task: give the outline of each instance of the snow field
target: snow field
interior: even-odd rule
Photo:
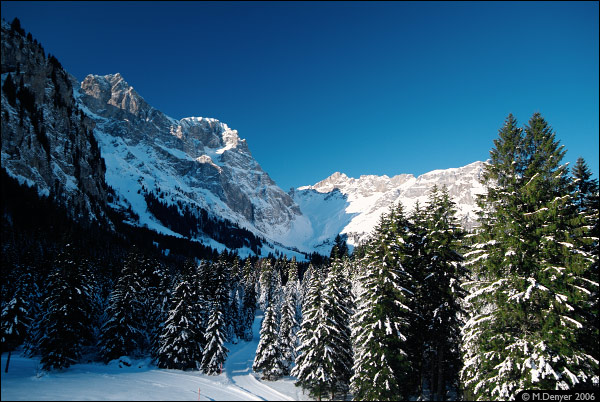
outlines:
[[[217,401],[273,401],[309,400],[308,395],[303,394],[302,389],[294,385],[295,381],[294,377],[286,377],[274,382],[263,381],[251,368],[258,343],[262,314],[258,311],[253,326],[254,339],[249,342],[241,341],[237,344],[225,344],[230,351],[222,374],[218,376],[209,376],[197,371],[184,371],[168,369],[160,369],[150,363],[150,359],[134,360],[124,356],[121,360],[131,366],[120,363],[119,359],[111,361],[108,365],[101,363],[91,363],[77,364],[61,371],[43,372],[38,358],[24,358],[19,351],[12,353],[8,374],[4,372],[7,353],[1,355],[1,390],[2,400],[172,400]]]

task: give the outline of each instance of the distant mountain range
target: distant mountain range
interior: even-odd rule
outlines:
[[[192,117],[176,120],[149,105],[120,74],[100,76],[91,74],[80,83],[64,70],[55,57],[46,57],[42,45],[14,30],[2,20],[2,167],[13,177],[36,188],[41,195],[51,195],[71,209],[74,219],[91,219],[111,223],[109,210],[118,210],[130,225],[145,227],[160,233],[191,239],[220,250],[226,248],[238,251],[241,255],[280,252],[302,258],[315,251],[328,255],[336,234],[347,234],[349,244],[355,245],[366,238],[384,212],[394,203],[402,202],[409,211],[418,200],[424,206],[428,192],[433,185],[446,185],[466,226],[472,226],[475,218],[475,195],[484,191],[479,181],[484,162],[476,162],[461,168],[433,171],[417,177],[405,174],[397,176],[362,176],[356,180],[338,172],[315,185],[302,187],[287,193],[278,187],[253,157],[246,141],[224,123],[212,118]]]

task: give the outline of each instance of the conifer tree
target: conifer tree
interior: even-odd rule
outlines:
[[[8,372],[9,365],[12,351],[23,342],[30,326],[29,307],[27,301],[27,296],[23,292],[23,287],[19,283],[14,295],[2,309],[0,319],[1,336],[0,343],[3,352],[8,352],[5,369],[5,372]]]
[[[513,116],[508,117],[491,152],[491,161],[483,174],[487,192],[480,202],[483,209],[477,241],[466,256],[475,276],[474,281],[468,284],[470,293],[466,300],[470,315],[463,332],[463,354],[464,366],[461,375],[468,397],[480,399],[509,399],[522,389],[569,389],[597,378],[598,363],[576,342],[581,333],[586,331],[585,312],[589,307],[589,291],[584,280],[590,256],[575,243],[573,236],[582,226],[568,188],[566,165],[559,165],[565,152],[555,139],[555,134],[540,114],[535,113],[522,133]]]
[[[256,303],[256,292],[254,283],[246,283],[244,290],[244,296],[242,306],[242,312],[243,314],[241,318],[243,322],[242,339],[246,341],[251,341],[253,338],[253,327],[255,315]]]
[[[308,289],[303,306],[303,319],[300,332],[298,332],[299,344],[297,351],[296,364],[292,370],[291,375],[297,378],[296,385],[308,389],[311,396],[316,397],[321,400],[323,393],[327,392],[327,383],[330,379],[324,362],[326,352],[324,338],[328,334],[324,331],[323,296],[323,286],[320,277],[311,265],[309,268],[308,275],[305,275],[305,280],[309,279]]]
[[[102,326],[100,332],[100,354],[106,363],[113,359],[143,351],[144,343],[145,322],[142,312],[145,308],[143,298],[144,285],[142,284],[141,271],[139,263],[142,255],[134,248],[126,257],[121,273],[109,298],[109,303],[106,309],[107,320]]]
[[[351,380],[351,390],[357,400],[388,400],[407,399],[409,391],[408,387],[411,368],[407,353],[407,336],[409,325],[409,308],[407,304],[411,291],[406,287],[409,277],[401,263],[405,254],[404,241],[408,224],[400,204],[399,205],[381,218],[380,222],[375,230],[374,237],[368,245],[365,257],[360,263],[364,265],[362,278],[363,290],[357,296],[357,305],[353,320],[352,334],[355,354],[354,367],[354,374]]]
[[[167,318],[168,308],[168,294],[170,286],[170,281],[163,268],[159,262],[153,257],[140,252],[134,248],[130,256],[137,270],[137,274],[139,286],[136,293],[139,307],[138,316],[141,324],[140,328],[143,336],[140,346],[144,352],[148,351],[152,354],[155,354],[159,347],[159,340],[162,330],[162,326]],[[189,260],[186,264],[190,264]]]
[[[296,320],[296,300],[295,283],[289,281],[285,288],[285,298],[282,307],[279,333],[278,340],[282,354],[283,368],[283,375],[288,375],[295,360],[296,355],[298,323]]]
[[[243,311],[243,307],[241,298],[240,294],[240,290],[237,285],[231,300],[231,304],[230,309],[232,318],[232,322],[234,326],[234,336],[231,342],[235,344],[241,339],[243,339],[244,331],[244,325],[245,321]]]
[[[339,234],[337,234],[334,240],[334,246],[333,246],[331,251],[330,256],[331,259],[338,258],[343,259],[341,258],[347,257],[349,252],[347,244],[344,238]]]
[[[279,324],[277,318],[277,312],[273,303],[270,303],[265,312],[265,315],[261,327],[260,334],[260,338],[252,368],[256,372],[262,372],[262,379],[272,381],[276,380],[284,374],[284,365],[283,356],[279,339]]]
[[[409,387],[411,395],[423,398],[428,398],[423,393],[427,386],[428,370],[426,370],[426,355],[425,351],[428,344],[427,334],[428,330],[428,311],[434,311],[431,307],[433,303],[429,294],[427,278],[430,272],[430,257],[428,245],[427,213],[417,202],[409,218],[409,222],[405,244],[405,255],[402,262],[403,267],[411,277],[410,289],[412,296],[406,301],[410,311],[408,318],[410,325],[407,329],[406,353],[408,359],[411,363],[412,371]]]
[[[227,357],[227,353],[230,351],[224,346],[225,340],[225,335],[224,333],[226,324],[223,314],[219,308],[219,304],[215,302],[213,305],[209,319],[205,335],[206,343],[201,363],[201,368],[204,373],[211,375],[219,375],[222,371],[223,364]]]
[[[109,297],[109,303],[106,309],[107,320],[101,328],[100,341],[100,352],[105,362],[112,360],[125,355],[132,355],[142,344],[142,325],[139,314],[141,307],[139,299],[139,294],[141,287],[138,277],[137,265],[131,253],[129,257],[125,262],[121,273],[114,288]]]
[[[323,300],[323,325],[328,336],[324,338],[325,348],[328,352],[325,356],[325,362],[329,380],[326,384],[333,400],[336,393],[347,394],[353,367],[353,356],[350,323],[353,312],[352,296],[350,292],[350,284],[343,274],[343,262],[338,256],[333,261],[327,277],[324,283]]]
[[[215,274],[214,280],[215,282],[213,286],[215,287],[214,299],[223,315],[225,323],[224,331],[225,341],[231,341],[234,335],[234,325],[232,319],[230,295],[231,285],[231,268],[226,259],[226,254],[225,251],[219,256],[219,259],[213,267]]]
[[[590,302],[585,311],[585,322],[589,323],[581,333],[578,344],[584,345],[589,354],[596,360],[600,360],[599,345],[597,341],[599,337],[599,302],[600,298],[598,282],[599,274],[599,255],[598,251],[600,234],[600,225],[598,179],[593,179],[585,160],[579,157],[573,169],[573,189],[575,193],[575,205],[580,216],[585,223],[582,230],[577,233],[575,241],[578,247],[582,249],[589,257],[586,262],[589,267],[581,277],[587,286],[583,287],[590,292],[589,298]]]
[[[274,293],[275,289],[274,283],[275,279],[274,269],[271,262],[270,258],[266,258],[259,261],[260,272],[259,283],[260,288],[260,292],[258,296],[259,307],[265,312],[269,302],[275,301]]]
[[[293,298],[295,313],[295,319],[298,324],[302,321],[301,302],[301,292],[302,286],[300,282],[298,268],[298,264],[295,257],[291,258],[288,268],[288,280],[286,284],[286,290],[292,294],[287,297]]]
[[[170,312],[160,337],[160,347],[158,351],[158,366],[162,368],[187,369],[197,368],[202,359],[202,353],[201,324],[197,306],[198,298],[195,291],[189,283],[188,278],[184,278],[177,286],[173,293]]]
[[[465,292],[461,284],[467,273],[461,263],[463,258],[459,253],[463,233],[458,224],[455,214],[454,204],[450,199],[446,189],[439,191],[435,185],[429,197],[426,213],[425,259],[421,261],[423,283],[419,309],[425,324],[422,335],[425,341],[424,357],[426,373],[422,373],[428,378],[431,400],[447,400],[447,390],[457,391],[459,385],[458,372],[461,367],[461,359],[459,350],[463,311],[461,304]]]
[[[40,339],[41,362],[44,370],[67,368],[81,357],[82,346],[91,339],[91,295],[90,286],[93,282],[86,265],[77,260],[72,244],[67,244],[56,258],[54,264],[54,268],[48,279],[47,290],[47,295],[44,301],[42,321],[39,326],[42,332]]]

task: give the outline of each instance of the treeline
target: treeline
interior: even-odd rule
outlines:
[[[259,280],[260,270],[279,276],[280,282],[287,283],[290,263],[294,266],[295,276],[302,275],[305,265],[282,258],[249,258],[241,261],[235,254],[226,251],[217,254],[192,247],[200,244],[175,238],[170,240],[192,256],[180,253],[173,247],[167,257],[163,251],[165,237],[140,228],[110,232],[91,222],[74,222],[62,206],[57,205],[48,197],[39,197],[35,189],[20,185],[3,171],[2,176],[2,289],[1,344],[3,352],[10,352],[20,345],[28,356],[40,356],[43,369],[49,370],[65,368],[84,359],[108,361],[124,356],[152,356],[159,367],[180,368],[199,368],[208,373],[218,373],[226,356],[225,342],[235,342],[239,339],[251,340],[255,309],[262,293]]]
[[[148,210],[164,225],[175,232],[187,237],[192,238],[204,235],[209,237],[224,245],[230,249],[237,249],[245,247],[249,248],[254,254],[259,255],[263,240],[259,238],[247,229],[241,228],[237,224],[224,219],[217,219],[209,215],[207,210],[198,206],[192,209],[187,205],[180,203],[170,204],[156,196],[152,192],[144,191],[144,197]]]

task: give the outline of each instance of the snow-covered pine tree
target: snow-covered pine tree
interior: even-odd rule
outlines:
[[[246,341],[251,341],[253,338],[253,327],[255,315],[256,303],[256,296],[255,283],[251,282],[245,284],[244,289],[244,294],[242,306],[242,314],[241,319],[243,323],[242,334],[241,338]]]
[[[245,285],[250,283],[255,284],[256,280],[255,271],[255,269],[250,258],[247,258],[244,263],[241,274],[242,280],[241,278],[241,282]]]
[[[170,279],[161,263],[157,259],[150,255],[142,253],[134,249],[132,257],[135,261],[137,268],[140,287],[137,296],[140,308],[139,315],[142,326],[141,328],[143,337],[141,347],[144,352],[149,352],[155,355],[160,346],[160,336],[162,332],[162,326],[166,319],[168,314],[168,295],[170,288]]]
[[[231,341],[235,334],[230,307],[231,307],[231,301],[230,292],[232,284],[231,281],[231,267],[227,259],[226,249],[219,257],[218,261],[213,266],[215,274],[215,282],[214,286],[216,286],[214,297],[215,302],[219,305],[219,310],[222,312],[225,323],[225,327],[223,329],[223,333],[225,337],[225,341]]]
[[[431,298],[428,292],[426,278],[429,274],[429,255],[427,247],[428,241],[427,214],[418,201],[409,217],[409,223],[407,237],[404,244],[406,255],[402,262],[404,268],[410,275],[412,279],[410,289],[413,294],[407,301],[410,312],[409,317],[410,325],[407,329],[407,340],[405,350],[410,361],[413,374],[409,381],[410,394],[418,398],[428,399],[423,393],[424,389],[429,389],[427,382],[426,358],[425,349],[428,343],[426,335],[428,329],[427,310],[433,311]]]
[[[324,330],[323,294],[323,286],[319,273],[310,265],[304,279],[309,281],[302,309],[303,319],[301,329],[298,333],[299,343],[295,365],[290,374],[297,378],[296,385],[309,390],[310,395],[321,400],[323,393],[327,392],[327,383],[330,379],[324,363],[326,354],[324,338],[328,335]]]
[[[8,352],[5,369],[5,372],[8,372],[11,355],[12,351],[23,342],[29,329],[31,320],[29,316],[29,307],[27,301],[27,296],[24,292],[22,283],[18,283],[14,295],[2,309],[0,319],[1,336],[0,341],[2,352]]]
[[[510,398],[523,389],[569,389],[597,378],[598,362],[576,341],[590,324],[585,321],[585,312],[589,307],[589,292],[584,279],[589,266],[586,262],[590,256],[571,238],[583,226],[573,205],[573,198],[567,187],[566,166],[560,164],[565,152],[555,139],[555,134],[540,114],[535,113],[522,133],[513,116],[509,115],[490,154],[492,162],[485,168],[484,180],[488,192],[482,197],[483,214],[480,219],[479,238],[467,256],[476,278],[468,285],[470,292],[466,299],[470,317],[463,331],[463,355],[464,367],[461,374],[468,398],[488,400]]]
[[[336,393],[347,394],[354,364],[351,337],[350,321],[353,313],[353,299],[350,290],[350,283],[343,274],[343,260],[337,256],[332,262],[328,275],[324,283],[323,300],[323,321],[322,325],[328,335],[323,339],[327,352],[324,357],[329,380],[326,384],[333,400]]]
[[[282,303],[280,325],[278,340],[282,354],[283,368],[283,375],[289,375],[291,367],[295,360],[296,355],[297,341],[298,322],[296,320],[296,308],[297,304],[296,297],[296,282],[288,280],[288,284],[285,286],[284,295],[284,302]]]
[[[128,258],[123,265],[122,271],[109,298],[109,303],[105,312],[106,320],[101,329],[99,347],[100,345],[100,354],[105,362],[112,360],[125,355],[132,355],[142,342],[141,328],[142,324],[139,315],[141,307],[138,299],[141,286],[138,280],[136,266],[132,258]]]
[[[161,346],[160,341],[160,337],[163,332],[163,327],[167,319],[169,314],[171,283],[172,278],[167,272],[166,267],[155,258],[145,258],[146,272],[144,280],[142,281],[144,288],[142,305],[144,309],[143,319],[146,335],[145,342],[152,356],[156,358],[158,355],[158,350]],[[191,272],[185,274],[188,279],[190,287],[194,288],[194,293],[197,293],[193,276],[195,271],[196,266],[194,260],[186,260],[184,271]]]
[[[273,295],[274,268],[269,258],[265,258],[258,261],[260,273],[259,282],[259,291],[258,298],[259,308],[265,312],[268,305],[268,303],[274,300]]]
[[[463,323],[464,312],[461,305],[466,293],[461,284],[467,273],[461,263],[463,259],[459,253],[463,234],[455,216],[456,211],[445,187],[440,191],[435,185],[429,197],[425,213],[425,251],[423,265],[419,267],[423,272],[419,277],[423,278],[419,310],[425,325],[421,337],[425,339],[423,377],[428,378],[430,400],[447,400],[449,391],[456,396],[459,388],[458,373],[461,367],[460,342],[460,333]]]
[[[279,325],[275,303],[269,303],[261,326],[260,334],[260,338],[252,368],[256,372],[262,372],[262,379],[272,381],[279,379],[284,373],[284,365],[281,347],[279,340]]]
[[[363,274],[360,280],[363,285],[363,291],[357,295],[357,305],[353,320],[352,334],[354,347],[354,374],[351,379],[351,390],[357,400],[390,400],[407,399],[409,392],[408,388],[411,366],[406,351],[409,310],[407,300],[412,294],[406,287],[409,278],[401,263],[405,253],[404,244],[408,223],[404,215],[401,204],[396,207],[392,207],[389,214],[383,215],[375,230],[373,238],[366,247],[365,257],[358,263],[364,265],[361,270]]]
[[[160,338],[160,346],[157,359],[158,367],[165,368],[171,368],[183,370],[197,368],[202,358],[202,346],[200,317],[197,306],[198,298],[196,291],[191,285],[188,277],[183,277],[175,288],[171,300],[171,309]]]
[[[243,308],[240,293],[240,287],[236,284],[231,301],[230,309],[231,313],[234,335],[231,342],[237,344],[240,339],[243,339],[244,327],[244,315],[242,309]]]
[[[288,279],[286,285],[286,291],[293,293],[295,304],[295,318],[298,323],[302,322],[301,303],[301,299],[302,295],[301,288],[302,288],[299,277],[299,271],[297,262],[296,257],[292,257],[289,263],[288,268]]]
[[[87,266],[78,261],[72,244],[67,244],[55,259],[53,269],[48,279],[46,291],[47,295],[43,304],[43,316],[40,324],[41,334],[39,348],[42,356],[41,363],[44,370],[67,368],[80,358],[83,345],[91,339],[91,310],[90,312],[91,298],[90,286],[94,281],[87,270]]]
[[[224,334],[226,323],[222,312],[218,303],[213,303],[213,304],[205,335],[206,342],[200,367],[204,373],[211,375],[219,375],[222,371],[223,364],[226,360],[229,350],[224,346],[225,340],[225,334]]]

